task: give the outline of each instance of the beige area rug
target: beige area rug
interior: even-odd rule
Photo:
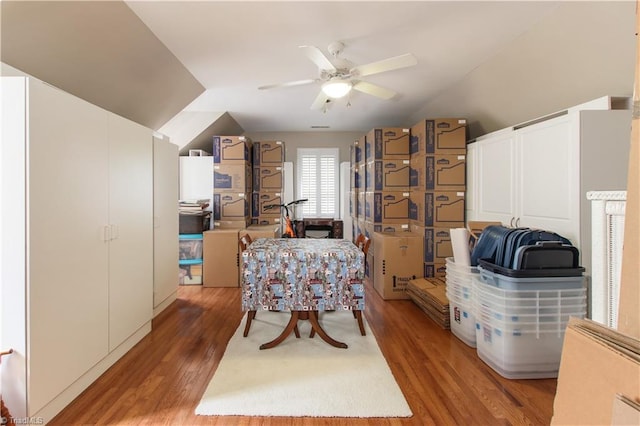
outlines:
[[[290,313],[259,312],[254,320],[248,337],[242,338],[246,315],[230,341],[223,357],[196,410],[196,414],[203,415],[274,416],[303,417],[411,417],[412,413],[379,348],[375,338],[365,321],[367,336],[360,335],[357,323],[351,312],[337,311],[321,313],[320,322],[330,336],[349,345],[347,349],[336,348],[326,343],[318,336],[309,339],[310,324],[302,319],[298,324],[301,336],[298,340],[293,333],[282,343],[273,349],[260,350],[258,346],[278,336],[290,317]]]

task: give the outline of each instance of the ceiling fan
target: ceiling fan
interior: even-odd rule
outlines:
[[[416,65],[418,60],[414,55],[409,53],[354,67],[349,61],[339,57],[344,48],[343,42],[333,42],[328,47],[328,51],[333,58],[333,62],[315,46],[300,46],[308,58],[319,67],[319,78],[294,81],[284,83],[261,86],[258,90],[296,86],[322,82],[322,88],[318,95],[311,105],[311,109],[325,109],[328,101],[344,97],[353,89],[386,100],[390,99],[397,95],[395,91],[361,80],[361,77],[399,69]]]

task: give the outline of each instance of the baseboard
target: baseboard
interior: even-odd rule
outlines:
[[[88,371],[79,378],[39,411],[30,415],[31,418],[35,418],[42,419],[45,424],[51,420],[106,371],[110,367],[114,364],[134,346],[151,331],[151,321],[146,323],[131,336]]]
[[[158,306],[154,307],[153,314],[153,318],[154,318],[162,312],[172,303],[177,299],[177,288],[176,291],[175,291],[169,295],[166,299],[158,304]]]

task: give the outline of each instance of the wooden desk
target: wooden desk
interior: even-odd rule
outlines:
[[[292,239],[258,238],[242,254],[242,310],[248,311],[246,331],[257,310],[269,310],[292,311],[292,318],[282,334],[275,339],[261,346],[262,350],[275,346],[284,340],[294,330],[298,319],[309,319],[313,330],[328,343],[338,347],[347,348],[346,344],[334,340],[322,328],[318,321],[318,311],[331,310],[353,310],[359,313],[364,310],[365,305],[363,280],[364,274],[364,255],[351,241],[340,239]]]

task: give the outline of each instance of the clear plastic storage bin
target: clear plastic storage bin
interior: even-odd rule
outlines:
[[[473,280],[472,288],[477,354],[484,362],[505,378],[516,379],[557,378],[565,330],[570,317],[584,318],[586,311],[586,290],[583,286],[584,280],[583,276],[567,277],[549,277],[519,278],[509,277],[479,268],[480,272]]]
[[[455,263],[453,257],[446,258],[446,295],[449,300],[450,328],[453,334],[470,347],[476,347],[475,321],[473,311],[473,302],[472,287],[473,277],[478,275],[478,268],[465,265],[460,265]]]

